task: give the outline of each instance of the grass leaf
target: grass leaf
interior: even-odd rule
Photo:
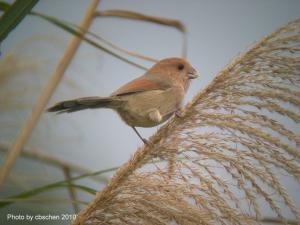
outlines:
[[[138,68],[143,70],[147,70],[147,68],[140,65],[130,60],[115,53],[101,45],[89,38],[84,35],[85,31],[80,30],[77,26],[59,19],[41,14],[40,13],[32,12],[31,15],[39,17],[68,32],[74,35],[81,37],[84,41],[97,48],[118,59],[134,66]],[[98,35],[93,35],[96,36]]]
[[[119,168],[117,167],[113,167],[108,169],[107,169],[81,175],[68,179],[67,179],[50,184],[27,191],[21,193],[16,195],[1,199],[0,204],[0,208],[7,206],[19,200],[22,200],[30,198],[38,194],[39,194],[53,190],[60,188],[72,188],[80,190],[86,192],[90,194],[95,195],[97,191],[91,188],[84,186],[75,184],[71,184],[71,182],[85,178],[105,173],[113,171]]]
[[[91,45],[118,59],[134,66],[138,68],[143,70],[147,70],[147,68],[136,63],[122,56],[117,54],[106,48],[100,44],[85,36],[85,31],[81,30],[80,30],[78,26],[68,22],[49,16],[39,13],[35,12],[31,12],[30,15],[38,17],[68,32],[73,35],[75,35],[81,38],[86,42]],[[9,9],[9,4],[2,2],[0,4],[0,9],[1,11],[5,11]],[[93,34],[94,38],[98,35]]]
[[[5,9],[5,12],[0,19],[0,25],[1,29],[0,30],[0,42],[2,42],[7,36],[22,20],[30,11],[33,7],[38,1],[39,0],[17,0],[9,7],[8,8],[6,4],[1,3],[1,8]]]

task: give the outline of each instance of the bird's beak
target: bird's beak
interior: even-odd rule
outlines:
[[[198,72],[192,67],[191,66],[188,72],[188,78],[190,79],[194,79],[198,77]]]

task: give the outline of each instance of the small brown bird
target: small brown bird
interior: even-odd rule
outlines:
[[[102,108],[109,108],[114,110],[118,113],[125,123],[132,127],[141,140],[147,145],[147,141],[141,137],[135,127],[151,127],[159,125],[165,121],[178,111],[180,107],[185,94],[190,84],[190,80],[198,77],[196,70],[185,60],[180,58],[168,58],[158,62],[148,70],[145,74],[138,78],[133,80],[119,88],[108,97],[88,97],[60,102],[49,108],[47,111],[51,112],[68,113],[85,109]]]

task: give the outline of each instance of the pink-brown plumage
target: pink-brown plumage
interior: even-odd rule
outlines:
[[[190,80],[197,77],[196,71],[186,60],[179,58],[169,58],[160,61],[148,70],[145,74],[138,78],[133,80],[122,86],[114,92],[108,97],[87,97],[61,102],[48,109],[51,112],[73,112],[90,108],[110,108],[118,112],[122,119],[137,132],[134,127],[153,127],[165,121],[175,113],[179,109],[185,94],[190,84]]]

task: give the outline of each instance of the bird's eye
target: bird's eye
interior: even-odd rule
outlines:
[[[184,69],[184,65],[183,64],[179,64],[177,68],[179,69],[177,70],[181,70],[180,71]]]

